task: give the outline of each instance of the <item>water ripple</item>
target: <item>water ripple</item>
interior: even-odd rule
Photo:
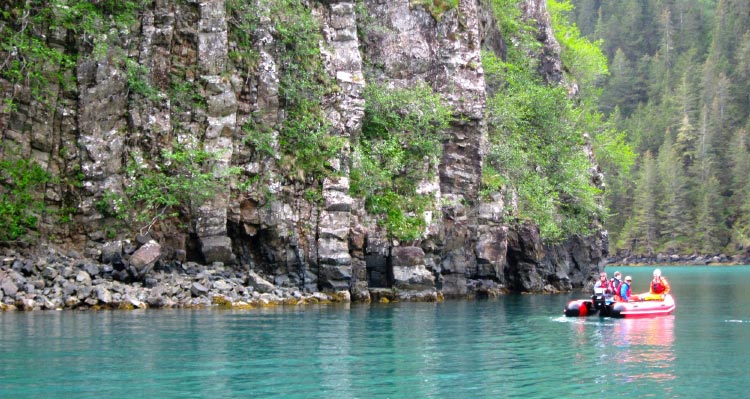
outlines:
[[[711,397],[717,392],[740,395],[750,387],[745,376],[750,366],[750,352],[743,343],[750,339],[742,313],[716,315],[721,305],[682,301],[679,315],[655,319],[625,320],[562,317],[559,312],[569,297],[562,295],[510,296],[490,301],[449,301],[437,304],[388,304],[310,307],[304,310],[284,308],[250,311],[177,310],[126,312],[0,314],[0,398],[39,398],[244,398],[473,398],[660,397]]]

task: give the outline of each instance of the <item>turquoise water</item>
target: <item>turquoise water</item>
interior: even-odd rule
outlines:
[[[672,284],[678,307],[674,316],[651,319],[577,319],[561,317],[564,303],[583,294],[540,295],[514,295],[486,301],[448,301],[437,304],[417,303],[327,306],[244,311],[181,310],[0,313],[0,398],[514,398],[631,397],[682,398],[745,397],[750,385],[750,267],[668,267],[662,269]],[[617,268],[634,277],[634,292],[646,291],[652,268]]]

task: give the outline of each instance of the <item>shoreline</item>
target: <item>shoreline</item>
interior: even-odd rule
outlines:
[[[750,265],[750,255],[735,255],[731,256],[722,254],[716,255],[691,255],[687,256],[681,255],[665,255],[660,254],[651,256],[637,256],[639,255],[628,256],[608,257],[604,267],[621,266],[671,266],[681,265],[685,266],[726,265]]]
[[[349,290],[311,291],[298,288],[277,286],[254,271],[237,267],[227,267],[219,261],[209,266],[193,262],[158,262],[144,275],[139,277],[105,263],[62,254],[50,249],[45,255],[26,256],[15,254],[5,255],[0,258],[0,311],[71,310],[124,310],[158,308],[195,308],[252,309],[279,306],[298,306],[314,304],[388,302],[407,301],[438,302],[444,299],[442,293],[435,290],[409,291],[386,288],[371,288],[365,298],[353,298]],[[487,291],[486,296],[501,294]]]
[[[281,306],[296,306],[341,303],[385,303],[402,301],[419,302],[439,302],[445,299],[442,293],[436,290],[408,291],[391,288],[370,288],[366,296],[354,298],[349,290],[313,291],[292,287],[277,286],[254,271],[235,266],[228,267],[218,261],[210,266],[192,262],[158,262],[144,275],[137,277],[117,269],[111,265],[49,249],[45,255],[24,256],[16,253],[6,254],[0,258],[0,311],[69,310],[118,310],[174,308],[254,309]],[[610,257],[602,267],[631,266],[709,265],[749,265],[750,259],[746,256],[727,256],[723,255],[703,256],[656,255],[650,256]],[[463,299],[494,297],[509,293],[503,290],[475,287]]]

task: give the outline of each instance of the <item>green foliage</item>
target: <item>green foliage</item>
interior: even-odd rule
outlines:
[[[386,190],[382,195],[376,194],[367,198],[366,205],[368,211],[375,214],[385,215],[383,224],[390,236],[401,241],[412,241],[418,239],[422,234],[426,227],[426,221],[424,216],[424,212],[431,209],[433,198],[428,195],[401,195],[394,192]]]
[[[410,0],[410,6],[414,7],[418,5],[425,7],[430,14],[439,22],[443,14],[448,11],[458,8],[459,0]]]
[[[518,5],[520,0],[489,0],[489,2],[498,26],[503,36],[509,38],[511,37],[516,38],[522,37],[524,42],[530,44],[533,38],[522,34],[523,31],[531,32],[533,29],[521,16],[521,11]]]
[[[491,165],[486,165],[482,172],[481,190],[480,194],[484,197],[488,197],[492,194],[498,192],[507,184],[507,180],[505,176]]]
[[[275,148],[275,144],[277,140],[277,136],[273,130],[269,127],[255,122],[251,117],[242,127],[242,129],[245,134],[243,139],[244,143],[250,144],[258,153],[264,156],[273,157],[277,156],[277,152]]]
[[[45,185],[51,181],[51,176],[35,162],[11,156],[0,160],[0,241],[16,240],[27,235],[29,231],[36,228],[39,216],[46,211],[43,196]]]
[[[259,23],[259,10],[256,2],[241,0],[226,0],[225,2],[229,31],[229,35],[235,46],[229,50],[229,58],[238,65],[245,65],[248,70],[253,69],[257,63],[259,55],[253,46],[253,34],[257,31]]]
[[[324,115],[321,99],[338,89],[333,80],[324,69],[319,44],[323,41],[320,24],[307,6],[297,0],[271,0],[263,7],[234,0],[227,3],[231,15],[229,35],[235,40],[235,47],[230,55],[235,62],[246,64],[249,69],[254,68],[257,61],[257,53],[253,48],[253,35],[261,20],[267,18],[272,22],[272,32],[277,48],[277,63],[279,67],[279,101],[285,112],[285,117],[280,126],[266,126],[251,117],[242,128],[247,134],[246,142],[265,155],[282,155],[294,161],[291,167],[308,178],[318,179],[331,173],[328,161],[337,156],[344,144],[343,139],[329,135],[330,127]],[[276,154],[275,145],[277,139],[281,154]],[[274,131],[279,131],[278,137],[274,137]]]
[[[552,27],[556,37],[562,48],[561,56],[563,64],[577,82],[583,85],[587,85],[594,82],[601,77],[608,74],[607,59],[601,50],[602,40],[592,42],[581,36],[579,29],[574,23],[570,23],[566,14],[572,10],[573,6],[569,0],[548,0],[547,4],[551,17]]]
[[[148,76],[150,71],[145,67],[137,63],[136,60],[128,59],[125,61],[128,87],[130,91],[151,100],[158,100],[160,93],[155,87],[150,84]]]
[[[593,136],[593,146],[596,159],[608,173],[608,175],[630,177],[630,172],[637,158],[637,155],[630,144],[628,144],[625,131],[618,130],[610,123],[601,120],[601,115],[597,114],[590,122],[601,127]]]
[[[190,148],[176,144],[172,150],[163,150],[161,163],[154,167],[146,167],[135,159],[131,159],[127,167],[127,181],[122,195],[110,192],[101,199],[97,205],[100,212],[126,221],[144,224],[148,230],[158,221],[185,212],[191,206],[198,206],[215,195],[226,187],[229,176],[239,173],[233,168],[217,174],[212,165],[218,158],[218,154],[199,149]]]
[[[172,110],[175,112],[180,113],[196,109],[205,109],[207,106],[207,102],[196,82],[183,79],[173,74],[171,81],[170,94]]]
[[[272,17],[275,23],[275,37],[282,49],[280,56],[281,73],[279,85],[280,101],[287,113],[281,129],[280,144],[282,151],[286,154],[294,154],[298,167],[314,177],[324,176],[328,173],[327,162],[338,154],[343,145],[340,139],[329,135],[329,126],[322,109],[321,100],[331,89],[335,89],[335,84],[323,67],[319,44],[322,40],[320,23],[303,4],[294,0],[275,0],[271,9]]]
[[[611,60],[611,76],[603,82],[601,108],[617,125],[614,131],[624,131],[624,142],[636,150],[638,158],[633,167],[637,173],[632,178],[607,166],[608,206],[618,212],[608,223],[613,252],[622,249],[640,253],[664,251],[682,253],[741,253],[747,251],[747,173],[750,150],[743,136],[750,125],[748,86],[750,74],[750,3],[741,1],[657,1],[609,2],[573,0],[583,11],[565,13],[578,17],[577,23],[593,42],[603,40],[605,52]],[[653,176],[648,184],[644,179],[647,175]],[[644,155],[648,153],[653,154],[648,161]],[[644,186],[656,183],[656,188]],[[644,237],[646,227],[650,236]]]
[[[353,195],[365,198],[368,211],[386,216],[385,227],[393,237],[402,240],[412,240],[421,235],[424,227],[423,213],[430,202],[430,196],[417,194],[417,184],[431,178],[442,151],[442,133],[448,126],[452,118],[452,112],[426,84],[420,84],[408,89],[395,89],[373,83],[365,89],[365,113],[360,141],[353,149],[353,163],[350,174],[351,180],[350,189]]]
[[[105,33],[109,27],[118,30],[128,30],[133,26],[138,14],[149,2],[145,0],[110,0],[93,2],[86,0],[55,0],[49,1],[33,0],[29,1],[9,0],[0,11],[0,76],[14,84],[21,84],[29,88],[34,99],[44,103],[48,103],[57,84],[65,90],[74,84],[74,74],[72,70],[77,63],[78,54],[67,53],[65,48],[49,44],[45,35],[64,29],[71,31],[81,38],[84,45],[91,48],[93,54],[102,56],[117,35]],[[10,93],[11,97],[3,98],[5,106],[13,108],[16,93]]]
[[[323,204],[324,198],[322,192],[320,188],[309,188],[304,191],[303,196],[304,199],[311,203],[321,205],[319,204]]]
[[[563,87],[543,84],[536,71],[536,62],[527,51],[534,48],[532,29],[522,24],[503,24],[503,16],[516,10],[514,1],[493,1],[493,7],[501,28],[518,47],[509,51],[508,61],[504,62],[493,53],[483,52],[482,59],[487,85],[496,88],[488,100],[487,114],[490,146],[484,163],[481,194],[489,195],[500,190],[515,197],[508,202],[518,204],[511,216],[522,221],[531,221],[538,225],[543,239],[553,243],[573,234],[589,234],[593,226],[605,216],[601,202],[601,192],[591,182],[592,164],[583,148],[585,134],[592,131],[601,131],[601,140],[608,143],[599,150],[611,157],[613,163],[628,162],[627,150],[610,132],[596,128],[601,116],[585,108],[585,103],[572,101]],[[558,23],[567,27],[571,45],[564,50],[573,54],[570,59],[579,63],[591,54],[581,54],[582,48],[588,51],[597,49],[598,43],[586,45],[572,26],[566,25],[558,18]],[[597,64],[588,69],[579,68],[582,74],[595,74],[602,66],[600,57]]]
[[[658,244],[657,238],[659,225],[657,215],[657,196],[656,192],[658,185],[658,179],[656,162],[649,151],[644,156],[636,185],[635,195],[633,209],[636,216],[627,221],[626,226],[622,235],[620,245],[627,245],[639,253],[646,254],[652,254],[657,250]]]

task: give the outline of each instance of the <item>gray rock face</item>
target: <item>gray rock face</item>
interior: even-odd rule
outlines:
[[[393,286],[398,289],[403,290],[422,291],[434,288],[435,279],[432,273],[425,268],[425,255],[423,250],[418,247],[395,247],[392,254]]]
[[[47,185],[45,200],[53,209],[69,209],[74,222],[64,226],[49,217],[39,229],[58,243],[109,265],[80,270],[92,279],[141,280],[152,274],[158,260],[175,261],[183,265],[195,260],[226,265],[245,274],[256,292],[272,293],[276,285],[304,291],[349,291],[353,300],[371,300],[374,287],[422,292],[413,297],[464,296],[475,290],[550,291],[580,287],[599,269],[606,255],[606,233],[574,238],[559,246],[545,248],[533,226],[507,226],[501,217],[506,206],[499,197],[481,200],[479,191],[487,130],[485,115],[487,89],[481,62],[481,48],[503,53],[505,44],[484,1],[464,0],[437,20],[425,7],[408,0],[318,0],[303,3],[321,27],[320,60],[334,85],[320,100],[330,135],[345,143],[339,153],[325,161],[332,174],[320,180],[294,172],[294,161],[280,152],[279,131],[289,111],[279,96],[283,66],[275,23],[268,14],[269,1],[248,2],[259,17],[251,34],[252,60],[243,59],[230,29],[238,17],[223,0],[205,2],[154,2],[140,16],[140,29],[116,32],[110,55],[98,57],[80,43],[75,89],[51,88],[55,108],[33,101],[27,92],[12,111],[0,113],[0,133],[4,142],[16,146],[21,156],[33,159],[56,176],[76,176],[79,180]],[[428,227],[421,238],[407,243],[391,241],[375,216],[367,214],[363,199],[350,196],[351,147],[360,137],[364,112],[364,87],[375,82],[404,88],[424,81],[454,110],[454,120],[445,132],[442,159],[427,160],[436,178],[421,185],[441,206],[430,214]],[[108,195],[122,193],[129,183],[127,163],[154,168],[149,161],[174,144],[192,145],[219,155],[209,169],[217,176],[236,168],[240,174],[203,204],[185,204],[179,218],[167,218],[145,233],[141,226],[122,226],[97,205]],[[102,287],[79,293],[87,282],[80,272],[39,264],[21,272],[27,275],[39,272],[48,281],[65,279],[58,306],[78,306],[87,300],[116,304],[127,295]],[[559,54],[543,0],[522,1],[523,17],[537,22],[541,73],[547,82],[564,85]],[[118,51],[145,68],[144,78],[159,94],[151,96],[132,90],[126,62],[116,62]],[[267,147],[262,151],[246,143],[259,125],[267,127]],[[134,307],[146,302],[166,306],[178,300],[156,295],[132,300]],[[5,276],[1,288],[4,298],[13,297],[20,288]],[[208,280],[187,287],[195,298],[205,296]],[[174,86],[188,87],[189,101],[172,92]],[[0,78],[0,90],[28,92],[28,88],[13,88]],[[137,249],[130,238],[154,238]],[[49,32],[50,41],[62,43],[63,33]],[[601,176],[595,172],[592,181],[601,185]]]

